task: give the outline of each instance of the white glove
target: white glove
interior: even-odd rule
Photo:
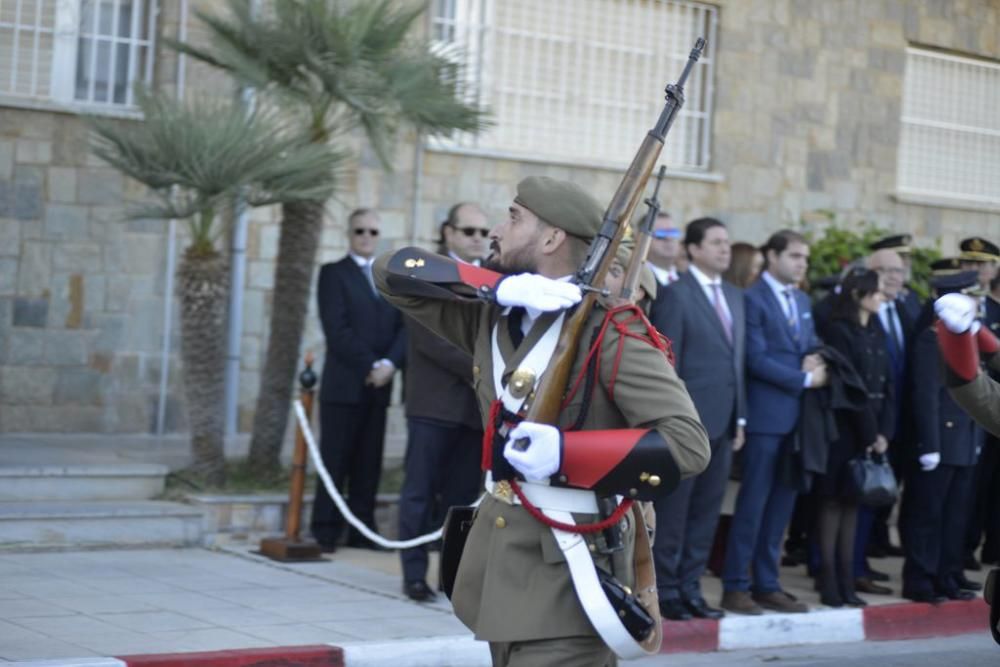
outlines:
[[[937,468],[940,463],[941,457],[940,452],[929,453],[920,455],[919,462],[923,471],[932,471]]]
[[[561,310],[579,303],[582,297],[582,293],[578,285],[568,282],[555,280],[536,274],[524,273],[503,278],[497,286],[495,294],[497,303],[503,306],[525,307],[544,312]]]
[[[560,466],[562,436],[558,428],[550,425],[531,422],[521,422],[511,431],[503,452],[505,459],[530,482],[544,480],[557,472]],[[530,441],[526,448],[518,449],[513,446],[518,439],[526,439]]]
[[[978,305],[976,300],[963,294],[952,293],[944,295],[935,301],[934,308],[937,315],[949,331],[956,334],[964,333],[972,327],[978,313]]]

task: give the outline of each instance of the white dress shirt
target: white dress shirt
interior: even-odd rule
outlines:
[[[679,278],[678,274],[675,268],[665,269],[656,265],[651,262],[647,262],[648,267],[650,268],[660,286],[665,286],[674,282]]]

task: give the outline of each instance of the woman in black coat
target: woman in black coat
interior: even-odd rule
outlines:
[[[839,438],[831,444],[826,472],[816,478],[814,491],[819,499],[818,531],[821,559],[819,587],[822,603],[831,606],[864,606],[866,602],[856,595],[853,558],[858,509],[857,499],[852,496],[848,480],[848,461],[869,451],[884,454],[893,435],[894,419],[892,375],[882,328],[876,319],[882,300],[877,272],[858,268],[847,275],[833,304],[826,342],[848,359],[867,388],[869,399],[864,409],[855,411],[837,410],[835,414]]]

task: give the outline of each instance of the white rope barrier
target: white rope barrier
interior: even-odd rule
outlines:
[[[431,533],[403,541],[386,539],[372,530],[352,513],[334,483],[323,463],[320,452],[301,401],[295,400],[294,407],[299,425],[305,437],[309,452],[317,472],[328,493],[334,502],[337,508],[349,523],[365,537],[380,546],[392,549],[405,549],[415,547],[441,539],[442,531],[441,527]]]

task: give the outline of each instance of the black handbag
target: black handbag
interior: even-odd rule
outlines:
[[[874,457],[867,453],[863,456],[856,457],[848,461],[850,494],[864,505],[877,508],[891,505],[896,501],[899,492],[895,476],[887,460],[881,455]]]
[[[476,510],[476,506],[452,506],[448,511],[443,525],[441,554],[439,566],[439,580],[441,589],[450,600],[451,598],[457,571],[468,536],[472,526]]]

